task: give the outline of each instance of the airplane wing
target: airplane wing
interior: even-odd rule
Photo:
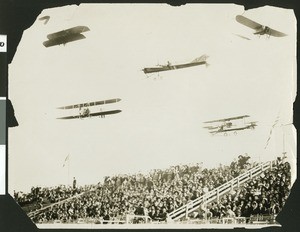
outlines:
[[[157,67],[149,68],[145,68],[142,70],[145,74],[150,73],[159,72],[171,70],[169,67],[165,66],[161,67]]]
[[[268,34],[275,37],[282,37],[287,36],[287,34],[280,32],[270,28],[269,31],[269,33]]]
[[[84,35],[80,34],[70,34],[72,35],[68,35],[68,36],[63,38],[65,43],[66,43],[78,40],[85,39],[86,37]]]
[[[249,127],[244,127],[242,128],[237,128],[227,129],[214,131],[210,131],[209,133],[214,134],[220,133],[224,133],[232,131],[237,131],[246,129]]]
[[[237,15],[236,17],[236,21],[246,26],[255,30],[259,29],[263,27],[264,26],[247,18],[241,15]]]
[[[244,127],[234,128],[222,130],[225,132],[234,131],[238,131],[248,129],[252,129],[254,128],[250,125],[248,125]]]
[[[107,104],[115,103],[121,101],[121,99],[119,98],[115,98],[117,99],[111,99],[100,101],[94,102],[94,105],[98,105]],[[93,103],[89,104],[92,106]]]
[[[238,131],[248,129],[253,129],[253,126],[256,127],[254,126],[258,126],[256,125],[251,126],[253,125],[246,125],[248,126],[234,128],[222,129],[223,130],[210,131],[209,133],[215,134],[218,133],[224,133],[232,131]]]
[[[90,30],[87,26],[78,26],[65,30],[69,33],[75,34],[79,33],[82,33],[87,31],[91,31]]]
[[[234,117],[222,119],[210,121],[204,122],[205,123],[221,122],[223,122],[227,121],[240,119],[248,117],[251,117],[248,115],[244,115],[242,116]]]
[[[112,111],[107,111],[92,113],[89,114],[89,116],[81,117],[84,118],[99,116],[103,116],[107,115],[116,114],[121,112],[121,110],[110,110]],[[57,118],[58,119],[73,119],[80,118],[80,115],[75,115],[73,116],[69,116]]]
[[[47,35],[47,38],[50,40],[62,37],[67,35],[66,30],[63,30],[58,32],[52,33]]]
[[[248,128],[248,126],[244,127],[238,128],[224,129],[222,132],[236,131],[243,130]]]
[[[112,110],[110,111],[105,111],[93,113],[90,114],[91,117],[99,116],[103,116],[107,115],[116,114],[122,112],[121,110]]]
[[[45,47],[49,47],[54,46],[61,44],[62,43],[58,40],[56,39],[53,39],[45,41],[44,40],[43,44]]]
[[[74,116],[69,116],[57,118],[58,119],[73,119],[80,118],[80,116],[78,115]]]
[[[71,34],[79,34],[83,32],[91,30],[88,27],[84,26],[76,26],[78,27],[69,28],[71,29],[64,30],[50,34],[47,35],[47,37],[49,40],[58,38],[70,35]]]
[[[55,45],[65,44],[73,41],[80,40],[86,38],[84,35],[80,34],[72,34],[64,37],[60,37],[53,39],[48,40],[43,42],[43,45],[46,47],[57,46]]]
[[[120,101],[122,99],[118,98],[115,98],[117,99],[111,99],[99,101],[94,102],[84,103],[72,105],[60,107],[57,108],[59,109],[70,109],[82,107],[92,106],[106,104],[115,103]]]

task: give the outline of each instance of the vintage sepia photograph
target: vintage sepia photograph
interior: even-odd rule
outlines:
[[[103,229],[154,228],[188,229],[195,228],[232,228],[236,227],[257,228],[272,226],[282,226],[275,219],[284,207],[296,178],[297,134],[293,122],[293,104],[297,94],[296,53],[296,18],[292,9],[267,6],[246,10],[242,5],[228,4],[188,4],[178,7],[162,4],[82,4],[50,8],[42,11],[31,27],[24,31],[13,60],[9,66],[9,98],[13,105],[18,125],[8,129],[8,191],[17,203],[38,228],[99,228]]]

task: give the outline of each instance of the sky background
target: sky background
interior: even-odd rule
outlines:
[[[283,137],[285,137],[285,147],[289,160],[296,164],[296,133],[292,125],[282,126],[292,123],[293,103],[296,93],[296,20],[292,10],[266,7],[245,11],[241,5],[188,5],[174,8],[168,5],[122,4],[83,4],[79,6],[69,6],[44,10],[39,17],[49,15],[51,20],[46,24],[37,19],[33,25],[25,31],[9,70],[9,97],[13,103],[19,126],[9,129],[9,191],[29,191],[32,186],[55,186],[68,183],[75,176],[79,185],[99,183],[104,176],[125,173],[147,172],[157,168],[167,168],[173,165],[202,163],[206,167],[215,167],[220,164],[228,164],[239,155],[247,153],[256,161],[270,161],[283,152]],[[55,118],[79,113],[72,110],[57,110],[59,106],[102,100],[121,97],[120,102],[99,107],[91,110],[101,110],[121,109],[121,113],[101,118],[61,120]],[[236,135],[211,135],[202,122],[241,115],[250,115],[249,121],[258,121],[256,129],[241,131]],[[88,26],[90,31],[83,33],[87,39],[47,48],[42,44],[48,34],[70,28],[75,26]],[[145,67],[151,67],[171,61],[172,65],[189,62],[204,54],[208,55],[208,68],[204,65],[146,76],[141,70]],[[253,30],[236,22],[235,17],[240,14],[289,35],[281,38],[253,35]],[[272,132],[272,136],[266,149],[266,143],[273,125],[278,117],[278,122]],[[63,166],[66,155],[70,155],[69,165]],[[243,39],[235,34],[247,37],[251,40]]]

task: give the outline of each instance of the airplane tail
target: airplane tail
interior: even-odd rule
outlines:
[[[207,61],[205,60],[209,57],[206,55],[202,55],[202,56],[197,58],[192,61],[192,63],[202,62]]]

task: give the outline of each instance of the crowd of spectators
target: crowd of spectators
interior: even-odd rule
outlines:
[[[169,213],[243,173],[250,168],[258,164],[249,162],[250,157],[247,155],[241,155],[229,165],[221,165],[216,168],[207,169],[202,167],[202,164],[188,165],[179,165],[171,167],[165,170],[156,169],[145,175],[140,173],[131,175],[118,175],[110,177],[106,177],[103,182],[96,185],[91,185],[85,188],[75,187],[66,187],[58,191],[54,189],[38,190],[37,195],[33,188],[32,192],[33,198],[40,197],[50,199],[54,202],[58,202],[71,196],[75,196],[80,192],[84,193],[76,197],[53,205],[47,210],[38,211],[32,218],[34,222],[41,223],[46,223],[50,221],[57,220],[64,222],[76,221],[81,218],[88,219],[101,219],[106,223],[111,220],[116,222],[125,220],[126,215],[140,215],[134,222],[144,222],[143,216],[150,217],[152,221],[166,221],[168,213]],[[219,218],[231,215],[231,217],[242,216],[248,217],[253,214],[276,214],[282,207],[289,193],[290,185],[290,168],[288,163],[278,163],[274,169],[266,172],[258,178],[252,180],[238,189],[220,198],[219,202],[210,203],[189,215],[192,218]]]
[[[193,218],[207,219],[229,217],[229,218],[246,217],[248,222],[250,217],[260,218],[277,215],[282,209],[287,199],[290,192],[291,182],[290,164],[288,162],[284,162],[279,158],[274,168],[266,171],[262,174],[246,183],[238,189],[234,190],[220,198],[219,202],[212,202],[201,208],[196,212],[190,215]]]
[[[42,208],[43,207],[69,198],[80,193],[84,192],[89,190],[91,188],[89,186],[79,187],[72,185],[74,186],[59,185],[61,186],[51,187],[32,187],[30,192],[29,193],[17,192],[14,191],[14,198],[21,207],[27,211],[26,209],[30,210]],[[30,207],[30,206],[34,206],[35,207]]]

